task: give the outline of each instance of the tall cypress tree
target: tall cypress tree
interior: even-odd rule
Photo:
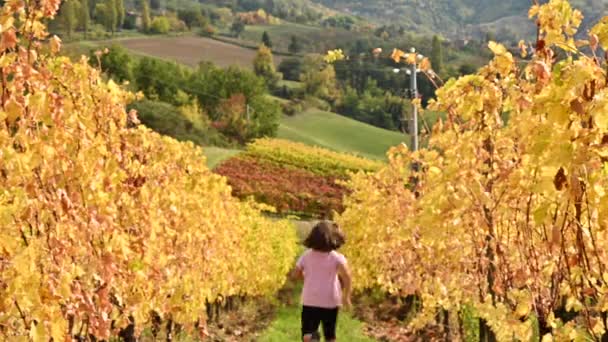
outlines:
[[[110,30],[113,36],[117,26],[117,18],[118,16],[116,8],[116,0],[105,0],[106,15],[105,19],[106,27],[109,32]]]
[[[74,3],[75,0],[70,0],[63,2],[63,3],[60,9],[60,19],[64,29],[67,37],[71,38],[73,32],[77,24],[78,19],[75,8]]]
[[[433,70],[438,74],[440,74],[443,68],[443,60],[442,45],[440,39],[436,34],[433,38],[432,43],[431,57],[430,57]]]
[[[141,0],[142,16],[142,30],[145,32],[149,32],[151,24],[150,11],[149,3],[148,0]]]
[[[80,11],[79,15],[80,19],[80,24],[84,32],[84,37],[86,40],[87,36],[89,27],[90,17],[89,1],[87,0],[81,0],[80,7]]]
[[[263,43],[266,47],[271,48],[272,48],[272,43],[268,34],[265,30],[263,33],[262,40]]]
[[[290,43],[288,47],[288,51],[291,53],[298,53],[300,52],[302,47],[299,41],[295,35],[293,35],[292,34]]]
[[[125,15],[124,1],[122,0],[115,0],[114,2],[116,10],[116,25],[119,31],[122,29],[124,23]]]

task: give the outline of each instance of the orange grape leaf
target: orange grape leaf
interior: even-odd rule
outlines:
[[[0,50],[5,50],[14,48],[16,45],[18,40],[16,35],[16,31],[12,28],[2,33],[2,36],[0,40]]]
[[[420,68],[422,71],[426,71],[431,70],[432,66],[430,61],[429,58],[424,58],[420,63]]]
[[[406,54],[404,52],[398,49],[394,49],[392,55],[391,53],[391,57],[396,63],[400,63],[401,62],[401,58]]]

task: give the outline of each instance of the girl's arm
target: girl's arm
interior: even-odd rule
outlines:
[[[338,271],[339,279],[341,283],[343,290],[343,297],[344,305],[348,308],[352,307],[351,300],[352,282],[351,273],[349,268],[346,263],[344,264],[338,264]]]
[[[303,279],[304,277],[303,269],[301,267],[297,266],[292,270],[291,275],[292,279]]]

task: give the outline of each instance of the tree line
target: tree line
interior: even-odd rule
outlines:
[[[155,34],[163,34],[174,31],[180,32],[199,28],[204,31],[214,31],[211,24],[214,19],[218,17],[217,13],[196,7],[181,9],[168,8],[161,11],[159,0],[139,0],[131,10],[127,10],[124,0],[68,0],[63,2],[56,18],[49,23],[50,30],[59,33],[69,39],[74,38],[74,32],[81,32],[84,39],[92,38],[90,33],[96,33],[101,28],[111,35],[123,30],[138,30],[144,33]]]
[[[99,63],[103,71],[117,81],[128,82],[132,91],[141,91],[147,99],[134,103],[131,107],[138,109],[142,122],[156,130],[183,140],[191,140],[196,143],[223,146],[242,144],[259,137],[276,135],[281,114],[281,108],[277,101],[268,98],[269,89],[273,88],[281,77],[275,70],[270,50],[262,45],[253,64],[253,71],[235,67],[221,68],[209,62],[201,62],[197,68],[191,69],[175,63],[149,57],[133,58],[127,50],[119,46],[112,46],[106,54],[98,54],[91,59],[92,63]]]

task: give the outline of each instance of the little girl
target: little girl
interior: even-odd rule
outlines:
[[[351,277],[346,258],[335,250],[342,246],[345,241],[343,233],[336,224],[328,221],[322,221],[315,225],[304,243],[307,249],[297,262],[295,272],[297,277],[303,277],[304,283],[302,294],[303,309],[301,318],[302,326],[302,337],[304,342],[313,342],[313,336],[317,335],[317,330],[321,322],[326,342],[336,341],[336,325],[339,306],[343,304],[350,308]]]

